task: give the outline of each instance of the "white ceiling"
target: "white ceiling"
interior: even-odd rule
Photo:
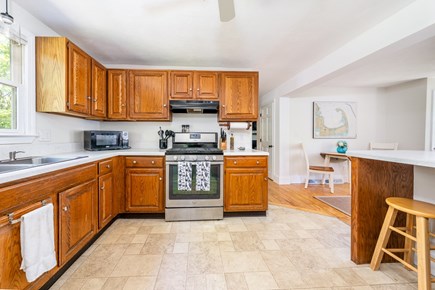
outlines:
[[[60,34],[68,37],[104,64],[146,65],[150,66],[191,67],[254,69],[260,71],[260,95],[266,93],[343,45],[355,37],[411,3],[413,0],[259,0],[235,0],[236,18],[228,23],[219,22],[218,5],[217,0],[28,0],[13,0]]]

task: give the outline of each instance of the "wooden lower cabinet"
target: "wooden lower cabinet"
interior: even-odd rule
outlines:
[[[267,157],[225,157],[225,164],[224,191],[224,212],[266,211],[268,207],[268,186]]]
[[[91,180],[91,181],[81,184],[59,193],[59,214],[60,220],[59,224],[60,228],[60,239],[59,260],[61,266],[80,250],[97,232],[97,219],[96,215],[97,209],[97,185],[96,180]]]
[[[137,212],[150,213],[155,212],[160,213],[164,212],[164,172],[163,168],[158,169],[156,168],[126,168],[126,212]]]
[[[99,177],[99,191],[98,196],[99,201],[98,226],[99,231],[110,222],[114,216],[113,211],[113,173],[109,173]]]

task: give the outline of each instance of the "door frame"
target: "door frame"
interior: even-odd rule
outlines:
[[[268,165],[270,169],[270,172],[268,169],[268,177],[269,179],[274,180],[275,172],[275,164],[276,152],[275,127],[276,129],[275,122],[275,101],[272,101],[272,102],[262,105],[260,109],[259,119],[257,123],[257,148],[259,148],[259,150],[263,150],[263,146],[262,125],[262,118],[264,110],[268,107],[270,108],[271,118],[271,142],[273,146],[270,150],[272,156],[269,155],[268,161]]]

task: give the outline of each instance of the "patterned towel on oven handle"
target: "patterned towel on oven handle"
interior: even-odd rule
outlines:
[[[210,191],[210,163],[209,161],[205,161],[203,162],[197,162],[196,165],[196,191]]]
[[[178,190],[181,191],[191,191],[192,189],[192,163],[190,162],[178,162]]]

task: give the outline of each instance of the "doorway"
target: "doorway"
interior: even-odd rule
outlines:
[[[262,107],[261,106],[260,114],[259,131],[258,129],[259,135],[259,149],[263,151],[267,151],[269,153],[268,164],[268,177],[273,180],[274,157],[273,134],[273,103],[271,103]]]

